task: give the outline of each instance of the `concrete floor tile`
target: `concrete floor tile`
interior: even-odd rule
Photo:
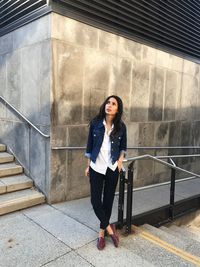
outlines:
[[[65,245],[39,226],[23,215],[18,213],[13,216],[13,214],[4,218],[0,220],[0,252],[0,267],[22,267],[26,266],[31,267],[41,266],[50,260],[53,260],[58,257],[70,251],[70,248]]]
[[[107,266],[112,267],[118,267],[116,266],[123,267],[130,267],[134,266],[141,267],[152,267],[153,265],[137,255],[128,250],[122,246],[115,248],[111,242],[106,239],[107,240],[105,249],[99,252],[96,246],[96,242],[93,242],[77,250],[78,255],[79,254],[94,266],[97,267]]]
[[[55,260],[45,265],[45,267],[78,267],[91,267],[92,265],[85,260],[74,252],[73,251],[66,254],[67,255],[62,256]]]
[[[49,232],[51,232],[55,237],[63,242],[70,247],[74,249],[82,246],[95,239],[96,239],[97,233],[89,228],[83,224],[78,222],[72,218],[71,218],[62,212],[48,205],[44,205],[37,208],[28,210],[24,212],[27,216],[38,224]],[[80,218],[82,215],[80,213]]]

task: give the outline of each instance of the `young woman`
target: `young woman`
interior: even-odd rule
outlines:
[[[107,98],[101,106],[98,114],[90,123],[90,127],[89,132],[86,152],[85,154],[88,159],[88,164],[85,170],[85,175],[90,177],[91,201],[94,211],[100,222],[100,227],[99,236],[97,242],[97,248],[100,250],[104,249],[105,245],[105,230],[111,238],[115,247],[118,247],[119,239],[114,225],[109,222],[111,215],[113,202],[119,174],[121,170],[123,160],[125,156],[127,144],[126,127],[121,119],[123,111],[123,105],[122,101],[118,96],[112,95]]]

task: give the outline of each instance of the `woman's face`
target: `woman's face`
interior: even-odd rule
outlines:
[[[110,115],[115,116],[118,111],[118,104],[116,99],[112,97],[110,98],[109,98],[105,106],[105,111],[106,115]]]

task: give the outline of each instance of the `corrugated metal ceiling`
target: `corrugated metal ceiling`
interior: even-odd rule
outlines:
[[[15,28],[52,11],[74,18],[87,23],[127,37],[131,39],[145,43],[183,56],[190,57],[196,61],[200,60],[200,0],[109,0],[52,0],[48,1],[44,0],[0,0],[0,36]]]

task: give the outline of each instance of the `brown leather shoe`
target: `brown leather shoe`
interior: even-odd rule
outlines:
[[[110,235],[110,236],[115,247],[118,247],[119,245],[119,240],[118,235],[117,237],[114,233],[113,235]]]
[[[103,237],[99,237],[97,240],[97,247],[99,250],[103,250],[105,247],[105,238]]]
[[[110,224],[110,226],[113,232],[116,236],[118,236],[117,231],[115,225],[116,224]]]
[[[119,238],[114,224],[112,224],[110,225],[113,231],[113,235],[110,235],[111,238],[115,247],[118,247],[119,245]]]

